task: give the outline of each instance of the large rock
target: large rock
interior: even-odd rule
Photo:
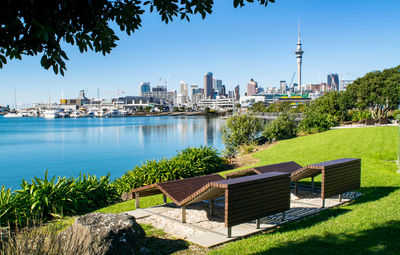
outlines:
[[[109,255],[118,254],[138,254],[140,249],[144,243],[145,233],[142,227],[136,222],[134,217],[124,213],[122,214],[113,214],[91,213],[86,215],[79,217],[72,226],[71,226],[62,233],[62,238],[65,239],[66,246],[70,247],[70,252],[75,251],[81,254],[105,254]]]

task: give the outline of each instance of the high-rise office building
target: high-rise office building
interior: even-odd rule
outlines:
[[[218,95],[223,95],[223,90],[222,85],[223,87],[222,80],[220,80],[216,79],[215,82],[215,86],[217,86],[213,89],[218,92]]]
[[[213,74],[210,72],[208,72],[208,73],[204,75],[204,90],[205,98],[213,98],[214,94],[213,83]]]
[[[280,89],[282,93],[286,93],[287,89],[287,85],[286,81],[282,80],[281,82],[280,80]]]
[[[249,83],[247,85],[247,96],[252,96],[257,94],[257,90],[258,86],[257,82],[252,79],[251,79]]]
[[[234,90],[234,97],[236,101],[239,101],[240,97],[240,92],[239,85],[237,85]]]
[[[180,81],[180,94],[182,94],[184,102],[184,103],[188,102],[188,84],[186,82],[182,81]]]
[[[198,86],[197,84],[193,84],[191,85],[190,86],[190,94],[189,92],[190,96],[190,100],[193,100],[193,96],[198,93]]]
[[[150,92],[150,82],[142,82],[140,85],[140,96],[142,96],[146,93]]]
[[[339,91],[339,78],[338,74],[336,74],[330,73],[332,74],[328,74],[327,78],[327,82],[328,90],[331,91]]]

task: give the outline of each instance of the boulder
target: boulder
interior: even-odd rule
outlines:
[[[65,242],[65,246],[69,248],[70,252],[75,251],[81,254],[105,254],[109,255],[126,254],[138,254],[144,242],[145,237],[145,233],[143,229],[136,221],[134,217],[125,213],[119,214],[90,213],[78,218],[72,226],[63,231],[61,235]]]

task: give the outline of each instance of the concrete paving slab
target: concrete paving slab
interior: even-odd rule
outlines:
[[[128,214],[135,217],[137,219],[148,217],[152,215],[152,213],[144,210],[142,209],[139,209],[135,210],[127,212],[127,214]]]
[[[282,222],[282,214],[280,213],[260,219],[260,228],[256,229],[256,220],[232,227],[232,237],[227,238],[227,228],[223,227],[223,219],[205,217],[204,209],[207,208],[207,200],[196,207],[195,204],[192,208],[187,209],[187,213],[195,213],[195,217],[188,217],[191,219],[188,224],[180,222],[180,216],[176,218],[180,212],[180,208],[173,204],[164,205],[132,211],[128,213],[137,218],[139,223],[144,223],[151,224],[156,228],[160,228],[171,235],[208,248],[215,246],[264,231],[275,228],[282,224],[316,214],[323,210],[336,206],[347,203],[362,194],[349,192],[343,195],[341,203],[336,196],[325,200],[325,208],[321,208],[322,202],[321,198],[309,196],[292,196],[291,203],[291,209],[285,212],[285,217]],[[223,199],[218,199],[222,212],[224,207]],[[203,215],[202,218],[196,219],[197,215]]]

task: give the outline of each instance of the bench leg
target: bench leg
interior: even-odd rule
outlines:
[[[320,208],[324,208],[325,206],[325,199],[322,199],[322,207]]]
[[[182,206],[182,223],[186,223],[186,206]]]
[[[136,209],[139,209],[140,208],[139,193],[135,193],[135,205]]]
[[[210,199],[210,209],[209,207],[210,211],[210,216],[213,216],[214,206],[214,199]]]
[[[281,222],[285,220],[285,215],[286,217],[285,213],[286,212],[282,212]]]
[[[295,194],[298,195],[298,183],[296,180],[295,185]]]
[[[311,187],[313,193],[314,191],[314,177],[311,177]]]
[[[340,193],[339,196],[339,202],[343,201],[342,200],[342,193]]]
[[[167,204],[167,199],[166,195],[163,194],[163,203],[166,204]]]
[[[232,229],[233,228],[229,227],[227,229],[227,238],[231,238],[232,236]]]
[[[256,228],[259,229],[260,229],[260,219],[256,219]]]

